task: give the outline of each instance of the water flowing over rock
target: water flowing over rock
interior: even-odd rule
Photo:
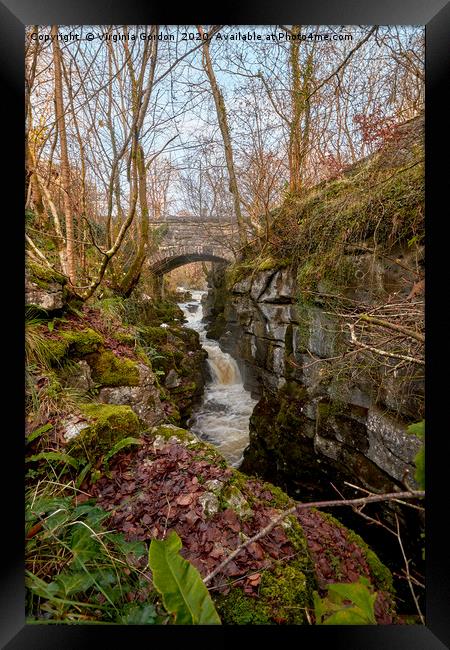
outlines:
[[[192,302],[181,304],[187,320],[187,327],[194,329],[199,333],[202,345],[208,356],[207,361],[210,377],[206,385],[202,401],[194,410],[189,422],[189,426],[193,432],[201,438],[212,442],[229,462],[233,465],[238,465],[242,459],[242,453],[248,442],[248,431],[250,415],[256,402],[244,387],[239,367],[235,359],[228,353],[222,350],[217,342],[206,338],[206,325],[203,321],[204,297],[207,292],[199,291],[192,291],[192,298],[197,300],[195,310],[191,309]]]

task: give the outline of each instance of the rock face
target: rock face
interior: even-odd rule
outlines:
[[[423,395],[423,384],[417,381],[413,392],[409,383],[392,395],[391,375],[381,373],[375,385],[371,375],[362,371],[355,378],[342,377],[338,359],[345,343],[344,335],[337,321],[320,302],[303,299],[295,267],[288,267],[257,272],[237,282],[227,295],[217,278],[205,309],[212,321],[212,330],[217,332],[217,322],[221,323],[220,345],[239,360],[245,385],[260,400],[250,421],[250,444],[244,455],[243,470],[261,475],[277,484],[290,487],[293,491],[310,487],[312,495],[318,483],[328,484],[337,473],[372,490],[388,490],[414,483],[414,458],[421,446],[421,441],[406,432],[407,423],[418,419],[417,402]],[[375,284],[406,295],[410,288],[400,277],[395,278],[390,267],[379,264],[371,276]],[[368,286],[367,277],[363,274],[364,279],[355,283],[352,295],[360,301],[373,294],[374,286]],[[368,263],[362,254],[358,269]],[[215,304],[214,295],[220,296]]]

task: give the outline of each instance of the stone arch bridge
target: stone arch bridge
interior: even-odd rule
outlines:
[[[155,232],[158,243],[158,250],[149,256],[148,263],[149,269],[157,276],[162,276],[180,266],[197,261],[230,262],[236,259],[233,250],[238,247],[238,230],[236,220],[217,218],[188,217],[180,216],[175,217],[167,216],[160,220],[150,222],[150,228]]]

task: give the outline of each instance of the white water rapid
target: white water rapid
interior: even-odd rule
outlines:
[[[189,290],[193,298],[187,302],[178,304],[184,313],[187,320],[186,327],[196,330],[199,334],[202,346],[208,353],[208,363],[212,378],[206,385],[202,401],[195,409],[189,422],[189,428],[200,438],[214,445],[232,466],[237,467],[241,462],[243,452],[248,443],[249,437],[249,419],[256,402],[244,388],[239,369],[236,362],[229,354],[222,351],[217,341],[206,338],[205,323],[202,322],[203,312],[201,300],[206,291]],[[179,287],[180,292],[187,290]]]

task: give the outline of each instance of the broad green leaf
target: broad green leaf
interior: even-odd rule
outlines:
[[[345,607],[327,618],[325,620],[323,624],[326,625],[361,625],[376,624],[376,621],[369,618],[363,610],[357,607]]]
[[[130,603],[129,605],[125,606],[117,622],[122,624],[133,625],[150,625],[155,623],[156,619],[156,611],[153,605],[149,604],[140,604]]]
[[[49,423],[46,424],[36,429],[27,436],[27,443],[30,443],[44,433],[52,429],[53,425]]]
[[[221,624],[220,620],[208,591],[197,569],[179,554],[182,543],[176,532],[172,531],[165,540],[151,540],[149,555],[149,565],[152,571],[154,586],[161,595],[166,610],[175,615],[175,624],[195,624],[200,625]]]
[[[337,583],[328,585],[328,595],[321,600],[316,592],[313,593],[314,599],[316,625],[357,625],[376,624],[374,609],[374,604],[378,593],[372,593],[367,579],[361,576],[357,583]]]
[[[51,332],[53,332],[55,324],[55,322],[54,321],[50,321],[47,323],[48,329]]]
[[[104,459],[104,463],[106,464],[112,456],[119,452],[120,450],[129,445],[134,444],[140,445],[143,441],[140,439],[132,437],[126,437],[117,442],[107,454]]]
[[[108,535],[108,540],[112,542],[121,554],[127,556],[132,554],[137,557],[143,556],[146,551],[146,545],[141,541],[127,541],[122,534],[116,534],[112,533]]]
[[[94,577],[90,574],[84,571],[82,572],[75,572],[71,573],[67,572],[63,572],[59,574],[55,581],[59,588],[61,596],[66,597],[74,595],[74,594],[83,593],[93,585],[94,581]]]
[[[368,612],[372,612],[374,604],[376,598],[376,594],[371,594],[367,585],[362,582],[355,583],[348,583],[350,584],[338,583],[329,585],[329,592],[334,592],[343,600],[351,600],[355,605]]]
[[[73,558],[71,564],[74,566],[79,566],[84,564],[91,559],[98,555],[98,541],[92,531],[80,522],[76,522],[73,526],[70,547],[73,554]]]

